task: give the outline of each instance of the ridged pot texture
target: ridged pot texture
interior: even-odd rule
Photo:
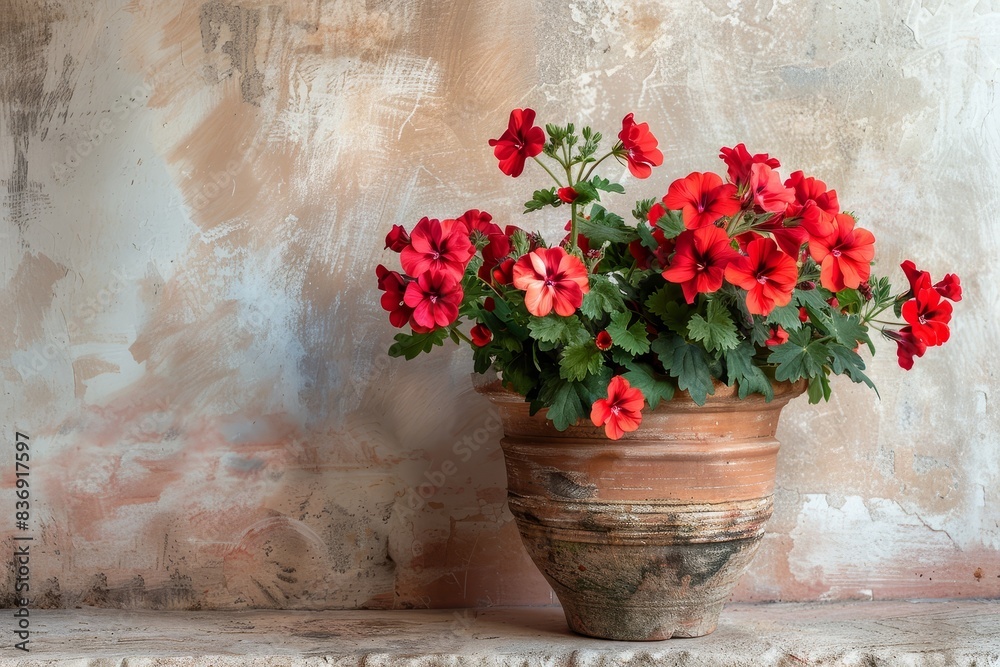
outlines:
[[[704,406],[698,406],[684,393],[644,414],[640,429],[617,441],[608,440],[602,429],[583,421],[560,433],[541,413],[531,416],[525,399],[494,382],[476,387],[496,404],[504,426],[502,445],[506,463],[509,506],[531,558],[558,595],[571,630],[584,635],[617,640],[655,640],[706,635],[715,629],[722,606],[756,552],[772,510],[778,442],[774,437],[781,409],[804,389],[803,384],[775,384],[775,398],[769,403],[757,394],[740,400],[732,388],[719,384]]]

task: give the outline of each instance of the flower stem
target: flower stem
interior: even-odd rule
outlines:
[[[553,173],[537,156],[533,156],[533,160],[539,164],[545,171],[554,180],[558,187],[562,187],[562,184],[559,180]]]
[[[462,340],[472,345],[472,340],[459,330],[456,324],[451,327],[451,331],[455,334]]]
[[[592,164],[586,173],[580,180],[583,181],[589,180],[589,179],[598,165],[606,159],[614,154],[614,150],[610,151]]]

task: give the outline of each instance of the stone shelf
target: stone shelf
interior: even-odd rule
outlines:
[[[559,608],[493,608],[474,610],[161,612],[97,609],[31,610],[30,654],[12,648],[13,617],[8,609],[0,667],[15,665],[228,666],[232,665],[419,666],[522,666],[659,665],[722,666],[877,665],[1000,666],[1000,601],[908,601],[890,602],[735,604],[726,607],[717,631],[708,637],[645,643],[608,642],[570,634]]]

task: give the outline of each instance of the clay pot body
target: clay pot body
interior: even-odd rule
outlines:
[[[774,437],[781,408],[804,390],[804,383],[775,385],[775,399],[768,404],[759,394],[740,400],[732,389],[720,384],[704,406],[698,406],[684,393],[644,414],[640,429],[617,441],[607,439],[602,429],[583,421],[561,433],[541,413],[531,416],[525,399],[494,382],[477,388],[499,408],[505,435],[501,441],[506,463],[509,506],[530,556],[557,594],[571,630],[584,635],[615,640],[655,640],[706,635],[714,630],[724,602],[756,552],[772,510],[778,442]]]

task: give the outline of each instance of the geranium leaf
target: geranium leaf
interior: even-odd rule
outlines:
[[[661,287],[648,297],[645,302],[646,308],[653,314],[660,318],[670,330],[680,335],[686,335],[688,322],[691,316],[692,309],[679,301],[679,288],[673,285],[666,285]]]
[[[617,312],[611,315],[611,322],[607,328],[613,343],[636,357],[649,351],[650,346],[645,325],[641,320],[637,322],[630,327],[631,313],[627,312]]]
[[[541,189],[534,192],[532,199],[524,204],[525,208],[525,213],[542,209],[548,206],[558,206],[562,204],[556,193],[555,187],[547,189]]]
[[[592,340],[585,343],[567,346],[563,351],[560,357],[559,369],[560,377],[566,380],[581,381],[589,375],[599,372],[603,364],[603,356]]]
[[[735,348],[739,344],[738,333],[736,327],[728,310],[722,303],[713,299],[708,302],[705,318],[698,314],[693,315],[688,322],[688,333],[691,340],[700,341],[708,351],[722,351]]]
[[[669,211],[669,210],[656,221],[656,226],[663,230],[666,239],[673,239],[680,235],[686,228],[680,211]]]
[[[557,378],[552,378],[549,383],[547,394],[550,400],[542,399],[548,406],[547,415],[557,430],[563,431],[581,419],[585,415],[581,400],[573,383]]]
[[[651,227],[643,222],[639,223],[636,228],[638,235],[641,240],[643,246],[651,251],[655,251],[658,247],[658,243],[653,235],[653,231]]]
[[[632,228],[626,226],[623,219],[619,216],[606,210],[598,204],[594,204],[590,210],[590,220],[580,217],[577,221],[577,229],[589,239],[592,246],[599,246],[607,241],[613,243],[623,243],[627,244],[638,237],[637,232]]]
[[[615,193],[624,193],[625,189],[621,184],[612,182],[599,176],[595,176],[589,181],[596,190]]]
[[[686,343],[683,338],[662,333],[652,344],[652,348],[670,376],[676,379],[678,388],[688,391],[692,399],[699,405],[704,405],[708,395],[714,393],[714,386],[712,382],[712,376],[703,347]]]
[[[632,386],[638,388],[643,394],[650,408],[655,408],[661,400],[668,401],[673,397],[675,390],[674,384],[665,376],[656,373],[649,364],[632,362],[627,365],[628,370],[623,376]]]
[[[581,343],[589,339],[589,335],[576,315],[562,316],[552,314],[544,317],[531,316],[527,325],[533,338],[540,342],[556,344],[560,343],[568,345]]]
[[[755,347],[750,341],[744,340],[736,348],[726,351],[724,355],[730,385],[735,382],[738,386],[738,394],[741,399],[745,398],[752,393],[760,393],[769,401],[773,399],[773,386],[761,369],[752,362],[755,354]]]
[[[834,373],[847,375],[856,383],[864,383],[875,390],[878,395],[877,389],[872,381],[863,371],[866,367],[864,361],[857,353],[845,346],[838,344],[830,344],[829,349],[833,361],[832,366]]]
[[[604,314],[624,310],[624,304],[619,287],[604,275],[590,274],[590,290],[584,297],[580,310],[584,315],[592,320],[599,320]]]
[[[783,327],[787,331],[792,331],[800,328],[802,323],[799,317],[799,308],[791,302],[785,306],[774,308],[764,321],[768,325],[774,325]]]
[[[789,334],[789,341],[775,348],[768,357],[768,362],[777,365],[775,372],[775,378],[779,381],[793,381],[803,378],[810,378],[823,374],[823,366],[826,362],[829,355],[828,346],[823,343],[810,340],[810,332],[808,328],[803,328]]]
[[[821,374],[810,379],[808,387],[809,404],[817,404],[821,399],[829,401],[831,393],[831,389],[828,378],[825,374]]]
[[[403,357],[408,360],[415,358],[420,352],[429,352],[434,345],[441,346],[448,335],[449,329],[440,328],[428,333],[398,334],[394,337],[395,343],[388,349],[388,354],[393,357]]]

